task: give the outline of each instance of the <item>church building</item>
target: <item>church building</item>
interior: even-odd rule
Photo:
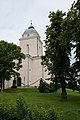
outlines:
[[[45,69],[41,64],[41,57],[43,54],[43,44],[40,38],[40,35],[39,34],[33,26],[31,21],[31,23],[30,26],[26,29],[22,35],[23,36],[19,39],[21,50],[25,55],[25,59],[22,60],[22,68],[19,70],[20,74],[20,78],[22,79],[18,80],[20,81],[16,80],[17,82],[16,81],[17,86],[20,85],[18,86],[25,87],[23,86],[28,87],[38,87],[40,82],[41,77],[44,80],[48,78],[49,77],[48,72],[49,71],[45,71]],[[5,88],[11,87],[13,83],[13,80],[9,80],[11,81],[6,81],[5,86],[6,84]]]
[[[41,64],[41,57],[43,54],[43,44],[40,38],[40,36],[34,27],[33,26],[31,21],[30,27],[29,25],[28,29],[25,30],[22,36],[23,37],[19,39],[20,41],[20,46],[22,51],[25,55],[26,56],[25,60],[22,61],[22,65],[24,66],[20,69],[20,75],[22,82],[23,87],[24,85],[31,86],[39,86],[39,83],[41,78],[44,79],[46,78],[44,77],[48,77],[48,75],[45,71],[43,66]]]

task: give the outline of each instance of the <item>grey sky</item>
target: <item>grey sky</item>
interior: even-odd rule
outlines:
[[[69,11],[67,10],[71,7],[71,3],[72,4],[74,0],[4,0],[0,0],[0,40],[5,40],[9,42],[13,42],[17,44],[19,44],[19,37],[20,39],[22,34],[25,30],[30,24],[31,19],[33,21],[33,25],[37,31],[38,31],[40,35],[42,40],[45,39],[45,35],[44,34],[45,30],[45,26],[50,23],[49,22],[48,16],[50,11],[55,11],[59,9],[60,10],[65,11],[63,12]],[[75,0],[76,1],[78,0]]]

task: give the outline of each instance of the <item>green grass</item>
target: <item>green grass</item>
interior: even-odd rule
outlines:
[[[18,96],[23,96],[26,102],[31,105],[35,105],[35,106],[37,105],[40,109],[40,107],[44,107],[44,108],[48,109],[48,108],[53,106],[58,114],[60,114],[58,115],[63,117],[60,117],[64,119],[62,120],[79,120],[80,118],[80,94],[76,91],[74,92],[70,90],[67,90],[68,96],[67,100],[62,100],[60,96],[60,91],[59,91],[56,93],[39,93],[38,89],[34,88],[36,89],[30,88],[31,89],[25,88],[19,88],[17,89],[8,89],[6,90],[2,93],[0,93],[0,103],[12,104],[13,106],[16,102],[16,98],[17,100]]]

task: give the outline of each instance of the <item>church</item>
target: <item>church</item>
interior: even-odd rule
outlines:
[[[48,72],[49,71],[45,71],[45,69],[41,64],[41,57],[43,54],[43,44],[42,42],[39,34],[36,30],[32,24],[32,21],[30,25],[27,29],[26,29],[22,35],[22,36],[19,40],[20,45],[21,49],[21,50],[25,55],[26,56],[24,60],[22,60],[22,67],[19,72],[20,72],[20,76],[21,80],[20,83],[17,84],[22,84],[18,86],[25,87],[23,86],[28,87],[38,87],[39,85],[40,79],[42,78],[44,80],[48,78],[49,77]],[[8,88],[6,87],[11,87],[13,82],[13,80],[9,81],[6,81],[5,87]],[[17,82],[19,82],[18,80]]]

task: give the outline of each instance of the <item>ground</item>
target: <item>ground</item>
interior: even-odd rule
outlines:
[[[48,109],[48,108],[53,106],[54,107],[56,112],[57,112],[61,119],[63,118],[63,120],[79,120],[80,118],[80,94],[76,91],[73,92],[72,90],[67,90],[68,96],[67,100],[62,100],[60,96],[60,91],[61,93],[60,89],[57,93],[39,93],[38,89],[36,87],[35,89],[29,88],[31,89],[25,88],[18,89],[12,88],[14,89],[8,89],[6,90],[2,93],[0,93],[0,105],[1,103],[8,104],[15,104],[16,102],[17,97],[19,96],[23,96],[25,100],[27,103],[28,104],[36,106],[36,104],[39,108],[43,107],[47,109]]]

